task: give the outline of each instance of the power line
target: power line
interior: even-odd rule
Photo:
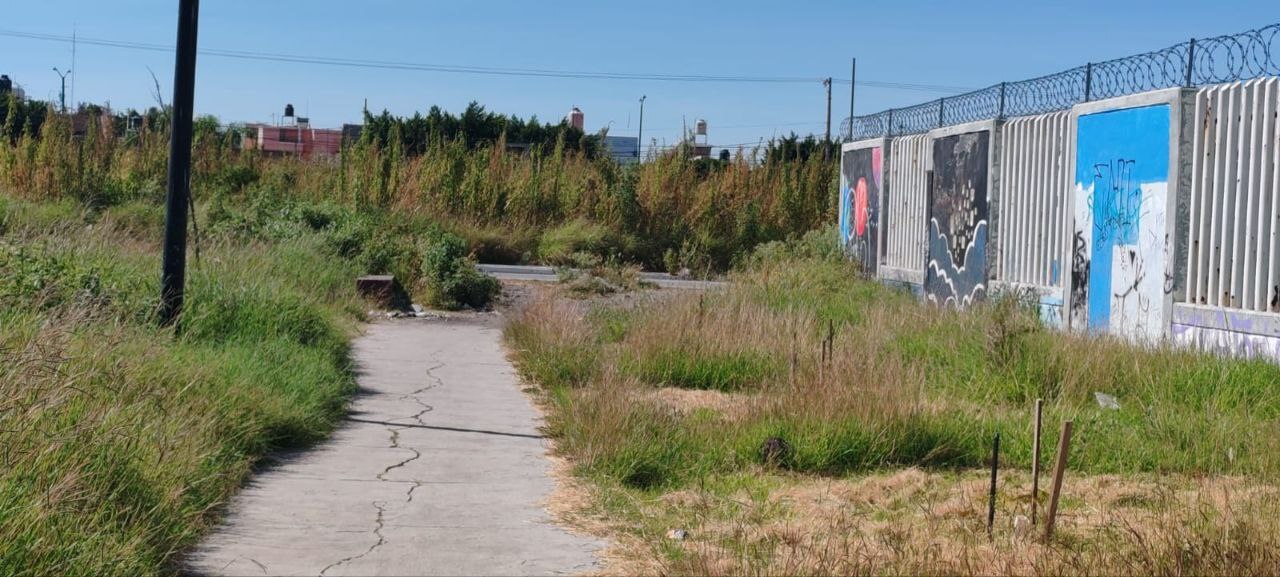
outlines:
[[[312,56],[223,49],[205,49],[198,51],[201,55],[250,60],[376,69],[486,75],[609,80],[638,80],[672,82],[780,83],[817,83],[823,79],[815,77],[755,76],[601,72],[524,68],[511,68],[415,63],[375,60]],[[79,36],[75,37],[0,29],[0,36],[55,42],[72,43],[135,50],[172,53],[173,48],[168,45]],[[912,83],[858,80],[858,86],[904,90],[950,93],[966,92],[968,88]],[[849,79],[834,79],[835,82],[850,83]]]
[[[912,90],[936,92],[944,92],[958,94],[975,91],[979,89],[974,87],[969,87],[927,84],[892,82],[886,82],[867,80],[858,80],[856,84],[860,87],[893,88],[895,89]],[[850,83],[850,79],[833,78],[832,82],[846,85]]]

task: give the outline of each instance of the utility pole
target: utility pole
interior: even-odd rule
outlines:
[[[647,95],[643,95],[639,100],[640,105],[638,138],[637,151],[637,156],[638,162],[643,162],[643,138],[642,140],[643,132],[643,119],[644,105]]]
[[[66,101],[66,77],[72,73],[72,70],[70,69],[64,73],[60,71],[57,67],[53,67],[53,71],[60,76],[61,83],[60,100],[61,109],[64,114],[67,112]]]
[[[849,113],[850,125],[849,139],[853,140],[853,129],[854,107],[856,88],[856,58],[852,58],[851,71],[850,104]]]
[[[189,198],[190,200],[190,168],[192,148],[193,114],[199,6],[199,0],[180,0],[172,109],[171,149],[168,168],[165,230],[163,250],[162,283],[160,321],[163,326],[170,326],[176,323],[183,309]]]
[[[828,77],[823,82],[826,89],[826,128],[824,144],[824,160],[830,160],[831,136],[831,116],[832,94],[832,78]]]
[[[77,67],[76,62],[77,34],[77,25],[73,22],[72,52],[71,55],[72,59],[71,66],[72,70]],[[75,97],[76,93],[76,82],[74,76],[72,76],[72,85],[71,89],[72,103],[77,105],[77,101]]]

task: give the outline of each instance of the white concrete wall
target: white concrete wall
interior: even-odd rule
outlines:
[[[1168,89],[1078,105],[1070,111],[991,123],[993,148],[989,188],[991,214],[989,263],[993,293],[1014,290],[1037,299],[1046,324],[1120,335],[1144,343],[1163,339],[1224,354],[1268,357],[1280,362],[1280,77],[1192,89]],[[923,285],[928,238],[926,225],[932,142],[942,132],[893,138],[887,145],[882,263],[877,276],[888,284],[905,284],[919,294]],[[1138,125],[1096,142],[1097,128],[1089,159],[1080,159],[1080,118],[1160,105],[1168,106],[1168,178],[1126,180],[1126,162],[1152,161],[1151,133]],[[1100,226],[1111,256],[1095,263],[1094,229]],[[1089,279],[1105,275],[1110,281],[1091,288]],[[1097,187],[1117,187],[1109,195]],[[1101,300],[1091,306],[1094,291]]]
[[[1071,329],[1113,334],[1137,342],[1154,344],[1169,335],[1173,301],[1176,231],[1179,198],[1187,193],[1182,188],[1188,160],[1181,144],[1184,111],[1189,100],[1180,89],[1167,89],[1076,105],[1071,111],[1074,220],[1069,304]]]
[[[1194,106],[1192,170],[1186,243],[1185,292],[1180,302],[1251,311],[1280,311],[1280,200],[1280,146],[1277,116],[1280,112],[1280,78],[1268,78],[1203,88],[1196,93]]]
[[[930,138],[924,134],[896,138],[891,141],[887,161],[887,193],[882,204],[885,220],[882,277],[914,284],[922,284],[927,242],[925,224],[926,217],[927,181],[931,155]]]
[[[1053,288],[1064,288],[1069,269],[1062,260],[1069,239],[1070,213],[1067,207],[1071,184],[1071,167],[1069,163],[1070,125],[1068,112],[1062,112],[1036,116],[1011,119],[1000,128],[1003,142],[1000,158],[999,223],[1001,248],[995,277],[1007,283]]]

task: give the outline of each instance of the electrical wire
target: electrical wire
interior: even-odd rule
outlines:
[[[672,82],[777,83],[806,83],[823,82],[823,78],[809,77],[631,73],[558,70],[531,68],[509,68],[417,63],[298,55],[238,50],[203,49],[198,52],[203,55],[237,59],[374,69],[486,75],[611,80],[638,80]],[[26,39],[158,52],[173,52],[173,48],[168,45],[79,36],[75,37],[0,29],[0,36]],[[951,93],[968,92],[968,88],[915,83],[857,80],[857,86],[864,87],[930,92]],[[833,82],[848,84],[850,79],[833,79]]]

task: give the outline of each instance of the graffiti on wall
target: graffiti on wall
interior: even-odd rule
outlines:
[[[1257,358],[1280,362],[1280,338],[1273,336],[1256,334],[1174,323],[1171,329],[1172,341],[1176,344],[1228,357]]]
[[[1079,116],[1077,130],[1075,197],[1070,315],[1074,327],[1087,327],[1090,332],[1108,332],[1141,340],[1157,339],[1163,334],[1163,302],[1172,265],[1167,253],[1166,210],[1169,164],[1169,105],[1159,105],[1109,111]]]
[[[928,255],[924,291],[927,299],[940,305],[964,308],[985,296],[987,283],[986,256],[988,229],[988,160],[990,132],[982,131],[943,137],[933,141],[933,174],[928,203]]]
[[[874,275],[878,261],[878,237],[881,224],[879,207],[883,164],[882,150],[879,146],[845,151],[842,158],[841,172],[839,226],[841,239],[849,256],[859,262],[866,273]]]

